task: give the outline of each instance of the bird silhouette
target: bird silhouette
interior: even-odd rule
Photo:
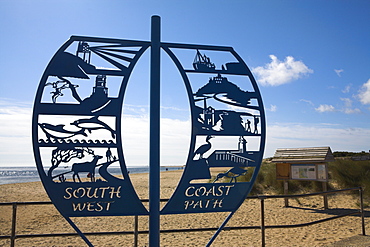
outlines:
[[[202,145],[195,151],[194,156],[195,157],[198,153],[199,155],[199,159],[203,159],[203,154],[204,154],[211,149],[211,145],[212,146],[209,140],[214,137],[210,135],[208,135],[206,139],[206,141],[207,143]]]
[[[234,167],[223,173],[219,173],[213,182],[214,183],[218,180],[224,177],[229,178],[230,178],[230,182],[231,184],[234,180],[235,184],[237,180],[237,177],[244,175],[249,171],[243,169],[239,167]]]

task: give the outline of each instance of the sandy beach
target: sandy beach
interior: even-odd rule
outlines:
[[[370,246],[369,236],[362,236],[361,217],[357,215],[341,218],[317,224],[298,228],[286,228],[266,229],[266,246]],[[351,209],[359,209],[359,200],[357,196],[346,193],[328,196],[329,210],[324,210],[322,196],[316,196],[289,200],[290,207],[284,207],[284,199],[265,199],[265,226],[305,223],[346,213]],[[17,234],[66,233],[75,232],[52,205],[20,205],[17,211]],[[214,228],[219,226],[229,213],[206,213],[201,214],[167,215],[161,217],[161,229],[177,229]],[[0,202],[43,201],[49,201],[41,182],[0,185]],[[134,216],[124,217],[96,217],[72,218],[83,232],[114,231],[133,231],[134,223]],[[212,246],[261,246],[261,230],[257,229],[249,230],[230,230],[222,231]],[[201,232],[193,232],[165,233],[161,234],[161,246],[205,246],[214,233],[213,231],[205,231]],[[247,199],[226,226],[259,226],[261,221],[260,201],[256,199]],[[16,246],[86,246],[85,242],[78,236],[69,237],[20,238],[16,240]],[[95,246],[133,246],[134,240],[134,235],[100,235],[102,236],[87,236]],[[176,186],[182,173],[181,169],[177,171],[167,171],[161,173],[161,198],[169,198]],[[0,235],[11,235],[12,206],[1,206],[0,211]],[[132,174],[131,178],[140,198],[148,199],[148,174]],[[139,230],[148,230],[148,216],[139,216]],[[137,246],[148,246],[148,236],[140,233]],[[365,219],[367,233],[370,232],[369,208],[366,208]],[[10,246],[10,241],[6,239],[0,239],[0,246]]]

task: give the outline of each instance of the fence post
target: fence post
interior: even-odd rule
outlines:
[[[135,215],[134,218],[134,247],[138,247],[138,215]]]
[[[365,221],[364,212],[363,197],[363,190],[361,186],[359,190],[360,194],[360,208],[361,212],[362,226],[362,235],[366,236],[364,235],[366,235],[365,228]]]
[[[289,192],[287,191],[289,190],[288,187],[288,180],[284,180],[284,193],[286,196]],[[289,207],[289,203],[288,198],[284,198],[285,206],[285,207]]]
[[[326,194],[324,196],[323,194],[324,205],[324,209],[327,210],[329,208],[328,203],[328,198]],[[322,182],[323,191],[326,192],[327,190],[327,182]]]
[[[16,226],[16,221],[17,207],[17,203],[15,202],[13,203],[12,204],[12,221],[11,238],[11,247],[14,247],[15,245]]]
[[[261,201],[261,235],[262,247],[265,247],[265,226],[264,209],[264,203],[265,197],[259,197]]]

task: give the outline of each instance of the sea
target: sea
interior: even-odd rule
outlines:
[[[36,167],[0,167],[0,185],[3,184],[21,183],[41,181],[38,174]],[[149,166],[138,166],[136,167],[127,167],[129,174],[140,173],[149,173]],[[183,167],[175,166],[161,166],[160,170],[161,172],[166,171],[183,169]],[[110,167],[109,172],[113,175],[122,175],[121,171],[119,167]]]

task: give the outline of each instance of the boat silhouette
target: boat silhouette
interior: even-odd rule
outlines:
[[[193,67],[195,70],[202,71],[215,71],[216,67],[214,63],[211,62],[209,57],[208,57],[204,54],[202,55],[198,49],[193,63]]]

